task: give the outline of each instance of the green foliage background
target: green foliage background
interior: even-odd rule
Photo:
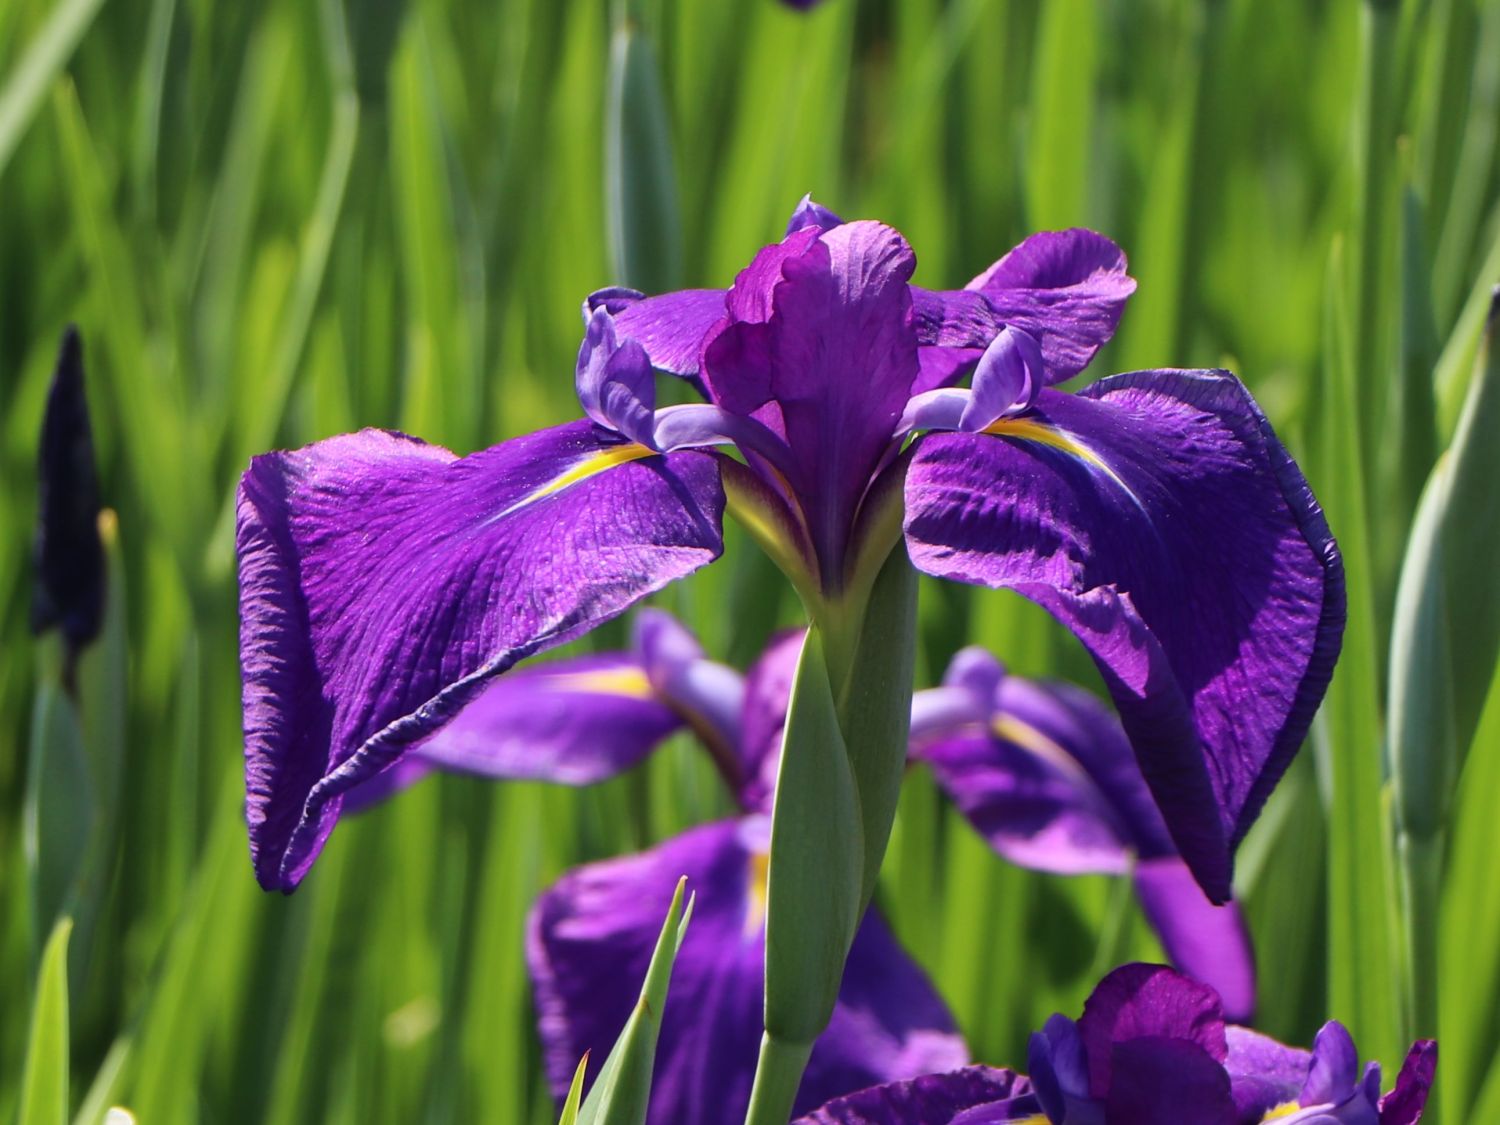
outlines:
[[[290,898],[262,895],[252,880],[243,828],[231,508],[235,479],[252,453],[368,425],[400,428],[465,451],[576,415],[571,380],[582,296],[612,280],[604,160],[611,12],[605,2],[403,0],[115,0],[0,0],[0,737],[0,1120],[13,1116],[28,1086],[27,1121],[100,1121],[107,1105],[127,1105],[144,1121],[550,1122],[522,957],[527,905],[567,865],[646,846],[728,807],[690,746],[676,745],[633,774],[587,792],[441,778],[340,827],[306,885]],[[766,0],[647,0],[636,14],[660,57],[675,156],[680,250],[654,265],[673,284],[725,284],[807,190],[842,214],[890,221],[915,245],[923,284],[956,287],[1030,231],[1083,223],[1121,242],[1141,283],[1117,338],[1084,377],[1145,366],[1230,366],[1250,384],[1324,502],[1349,564],[1351,619],[1344,660],[1314,735],[1241,853],[1239,885],[1259,946],[1265,1030],[1304,1043],[1330,1014],[1349,1022],[1365,1052],[1394,1065],[1412,1035],[1440,1033],[1443,1121],[1500,1122],[1500,817],[1500,691],[1493,687],[1441,819],[1448,849],[1403,918],[1384,749],[1391,674],[1434,707],[1447,691],[1442,668],[1388,650],[1398,577],[1421,484],[1454,433],[1500,266],[1500,7],[1495,0],[1275,3],[1264,0],[830,0],[806,17]],[[1022,1064],[1026,1033],[1056,1009],[1075,1013],[1098,975],[1120,959],[1161,956],[1123,888],[1104,878],[1055,879],[1005,868],[914,774],[908,783],[879,898],[954,1009],[978,1059]],[[26,631],[38,420],[62,326],[82,327],[105,500],[119,515],[110,629],[82,668],[82,726],[57,718],[56,649]],[[919,685],[931,683],[960,644],[985,643],[1023,674],[1094,678],[1072,638],[1017,598],[932,584],[922,589]],[[723,562],[662,596],[720,657],[743,664],[798,610],[773,569],[736,535]],[[61,941],[37,976],[53,913],[35,908],[22,825],[29,777],[46,827],[91,855],[68,956],[70,1003],[59,1003]],[[1449,653],[1483,688],[1495,666],[1470,620],[1494,614],[1500,542],[1479,523],[1466,582],[1451,582]],[[88,764],[91,788],[42,784],[32,727]],[[1434,948],[1436,977],[1406,971],[1404,948]],[[71,1058],[71,1101],[37,1099]],[[1435,759],[1419,729],[1402,748],[1419,771]],[[1480,466],[1500,469],[1500,446],[1489,433]],[[44,996],[29,1064],[28,1012]],[[589,642],[611,648],[625,635],[615,624]]]

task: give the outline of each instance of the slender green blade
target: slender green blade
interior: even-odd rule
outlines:
[[[774,803],[766,921],[765,1029],[770,1037],[792,1044],[811,1044],[828,1023],[838,993],[844,962],[860,916],[864,845],[858,790],[836,712],[820,630],[810,629],[799,660],[791,694]]]
[[[52,11],[45,25],[28,46],[21,60],[0,89],[0,176],[3,176],[11,155],[39,107],[51,83],[62,69],[102,5],[103,0],[63,0]]]
[[[559,1118],[559,1125],[576,1125],[578,1119],[585,1075],[590,1054],[585,1051],[576,1069]]]
[[[71,918],[59,918],[46,944],[41,963],[22,1080],[19,1125],[62,1125],[69,1120],[69,1007],[67,969],[67,948],[72,929]]]
[[[649,1100],[654,1055],[674,963],[691,918],[693,903],[690,897],[684,910],[683,903],[686,876],[678,883],[649,966],[637,1005],[612,1049],[578,1115],[579,1125],[644,1125]]]

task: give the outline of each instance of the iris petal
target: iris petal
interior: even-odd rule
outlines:
[[[641,855],[594,864],[569,873],[536,904],[529,931],[528,956],[536,991],[548,1075],[555,1094],[564,1094],[581,1053],[592,1048],[590,1081],[628,1017],[660,924],[660,903],[684,873],[696,895],[693,921],[676,960],[657,1053],[648,1119],[683,1125],[714,1125],[741,1118],[747,1105],[760,1040],[764,947],[755,884],[764,837],[764,818],[750,818],[697,828]],[[963,1064],[967,1052],[940,1000],[879,919],[870,914],[856,936],[832,1022],[815,1047],[797,1101],[802,1111],[863,1086]]]
[[[793,1125],[995,1125],[1005,1122],[1047,1125],[1026,1078],[1008,1070],[972,1066],[946,1073],[925,1075],[915,1079],[878,1086],[836,1099],[797,1121]]]
[[[1034,410],[993,435],[932,434],[920,440],[906,478],[906,536],[912,563],[929,574],[1018,591],[1047,608],[1077,634],[1099,664],[1149,784],[1181,854],[1212,899],[1229,897],[1232,853],[1302,741],[1331,674],[1342,634],[1344,610],[1342,565],[1320,510],[1300,473],[1241,384],[1226,373],[1144,372],[1106,379],[1075,396],[1043,391]]]
[[[722,489],[713,457],[692,452],[624,460],[619,439],[584,421],[529,435],[464,458],[401,435],[370,430],[254,459],[241,484],[237,510],[247,775],[247,814],[256,874],[265,887],[289,890],[300,881],[334,826],[345,792],[389,765],[472,702],[489,679],[531,654],[579,635],[668,583],[715,559],[722,549]]]

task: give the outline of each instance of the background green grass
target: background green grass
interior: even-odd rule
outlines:
[[[25,1074],[29,1120],[63,1121],[61,1061],[72,1058],[69,1112],[90,1123],[121,1103],[152,1125],[187,1121],[550,1122],[521,953],[524,916],[537,891],[570,864],[645,846],[728,807],[689,745],[590,792],[441,778],[341,827],[301,891],[265,896],[252,879],[243,824],[232,534],[232,487],[251,453],[369,425],[401,428],[464,451],[577,414],[571,383],[582,296],[613,280],[604,160],[611,14],[603,2],[0,0],[0,715],[0,1120],[17,1113]],[[1304,1043],[1329,1014],[1349,1022],[1365,1052],[1394,1065],[1412,1034],[1441,1032],[1443,1121],[1500,1122],[1500,873],[1500,696],[1485,639],[1500,563],[1493,523],[1471,522],[1466,581],[1447,568],[1441,649],[1480,687],[1447,741],[1463,772],[1439,785],[1444,856],[1403,920],[1385,745],[1393,669],[1408,699],[1449,717],[1448,667],[1389,644],[1398,579],[1420,487],[1455,431],[1500,262],[1500,2],[1274,3],[1257,0],[832,0],[806,18],[767,0],[656,0],[640,13],[660,59],[674,152],[679,250],[647,265],[667,284],[725,284],[807,191],[847,217],[879,217],[906,232],[926,285],[958,286],[1031,230],[1084,223],[1121,242],[1141,283],[1116,339],[1084,377],[1145,366],[1229,366],[1248,381],[1323,500],[1348,560],[1351,615],[1344,659],[1313,737],[1242,850],[1238,883],[1258,942],[1265,1030]],[[879,897],[954,1009],[978,1059],[1022,1064],[1026,1034],[1055,1009],[1075,1013],[1099,973],[1123,958],[1161,956],[1127,895],[1105,878],[1047,879],[1004,867],[916,775],[908,782]],[[109,631],[84,662],[81,733],[50,691],[58,653],[26,632],[38,421],[62,326],[82,327],[105,501],[119,513]],[[931,683],[960,644],[985,643],[1021,672],[1095,680],[1077,645],[1041,613],[1010,596],[931,584],[922,589],[919,685]],[[662,596],[719,656],[744,664],[798,609],[771,566],[735,535],[723,562]],[[69,956],[71,1004],[59,1001],[61,953],[40,991],[37,975],[53,909],[35,905],[22,825],[29,776],[53,850],[84,840],[88,864]],[[37,747],[79,743],[90,788],[40,769]],[[1396,724],[1415,769],[1437,759],[1437,725]],[[1500,469],[1492,431],[1464,463]],[[41,993],[39,1036],[26,1064],[31,1000]],[[1437,976],[1404,968],[1413,940]],[[619,645],[620,624],[588,643]]]

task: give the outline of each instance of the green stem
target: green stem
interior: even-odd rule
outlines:
[[[757,1068],[745,1125],[785,1125],[790,1119],[803,1072],[812,1049],[812,1044],[789,1043],[766,1034],[762,1038]]]
[[[1419,836],[1402,830],[1398,840],[1398,856],[1403,912],[1406,976],[1407,1038],[1434,1037],[1438,1034],[1438,949],[1437,930],[1441,899],[1444,834],[1440,832]]]

